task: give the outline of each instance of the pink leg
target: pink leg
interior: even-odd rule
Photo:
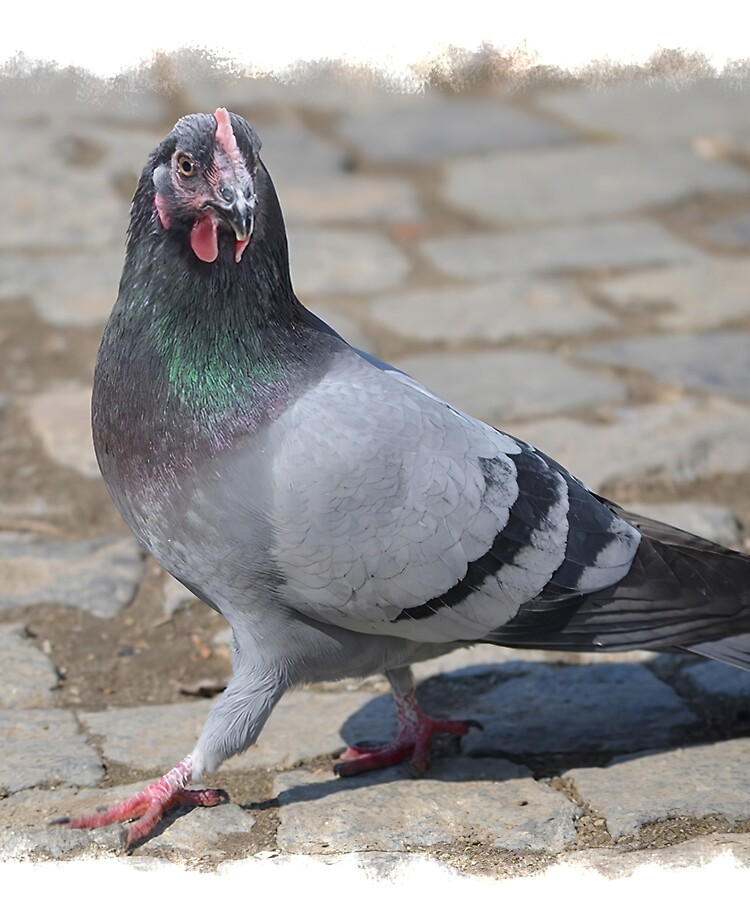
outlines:
[[[179,804],[185,803],[201,806],[213,806],[226,799],[226,793],[218,789],[186,790],[185,786],[192,779],[192,759],[190,754],[169,772],[137,794],[108,808],[76,818],[67,817],[55,819],[52,823],[65,825],[69,827],[91,829],[121,821],[137,818],[124,832],[126,845],[130,846],[146,836],[169,810]]]
[[[411,671],[406,668],[387,673],[393,692],[399,726],[397,737],[392,743],[377,747],[349,746],[341,756],[340,762],[333,768],[338,775],[346,776],[397,764],[409,758],[414,772],[421,777],[429,766],[431,741],[437,731],[461,736],[466,734],[470,728],[482,728],[481,724],[473,720],[434,720],[423,714],[418,704]]]

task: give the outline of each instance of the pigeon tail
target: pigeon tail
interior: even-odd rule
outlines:
[[[628,573],[612,586],[587,594],[570,594],[551,588],[520,608],[519,615],[486,638],[493,643],[514,647],[539,648],[569,651],[623,651],[640,649],[689,651],[750,669],[750,568],[750,557],[689,533],[630,512],[600,498],[611,509],[641,532],[641,541]]]

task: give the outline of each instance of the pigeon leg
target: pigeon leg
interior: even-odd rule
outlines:
[[[138,818],[123,831],[125,845],[130,846],[148,835],[169,809],[183,803],[201,806],[213,806],[226,799],[226,793],[218,789],[205,789],[189,790],[184,787],[192,778],[192,758],[189,754],[173,769],[137,794],[112,806],[81,817],[67,817],[55,819],[52,823],[65,825],[71,828],[91,829],[134,818]]]
[[[340,757],[341,762],[335,765],[334,770],[338,775],[347,776],[400,763],[409,758],[415,774],[421,776],[429,766],[431,742],[436,731],[460,736],[467,733],[470,728],[482,728],[481,724],[473,720],[434,720],[425,715],[421,710],[417,701],[414,682],[410,667],[385,672],[392,688],[399,726],[398,734],[392,743],[377,747],[349,746]]]

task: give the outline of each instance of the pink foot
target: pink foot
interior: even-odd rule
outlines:
[[[138,818],[123,832],[125,845],[130,846],[148,835],[165,814],[174,807],[183,803],[209,807],[227,799],[226,793],[218,789],[208,789],[188,790],[184,788],[192,777],[192,762],[189,755],[169,772],[137,794],[108,808],[104,808],[91,814],[73,818],[66,817],[55,819],[52,824],[63,824],[71,828],[92,829],[118,822]]]
[[[417,776],[425,774],[430,762],[430,747],[435,733],[442,732],[460,736],[466,734],[470,728],[482,728],[481,724],[473,720],[457,721],[434,720],[426,716],[417,708],[416,713],[418,717],[416,724],[403,721],[395,741],[389,744],[375,747],[349,746],[340,757],[340,762],[334,766],[334,772],[343,777],[398,764],[410,758],[412,768]]]

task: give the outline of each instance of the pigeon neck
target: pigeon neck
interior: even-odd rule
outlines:
[[[269,389],[293,369],[300,350],[304,352],[302,311],[292,291],[287,265],[285,244],[280,252],[271,252],[264,238],[248,248],[239,264],[234,261],[230,239],[224,239],[216,263],[201,263],[181,242],[164,235],[157,244],[131,243],[120,292],[121,321],[138,331],[150,369],[173,402],[222,412],[234,405],[246,406],[270,396]]]

